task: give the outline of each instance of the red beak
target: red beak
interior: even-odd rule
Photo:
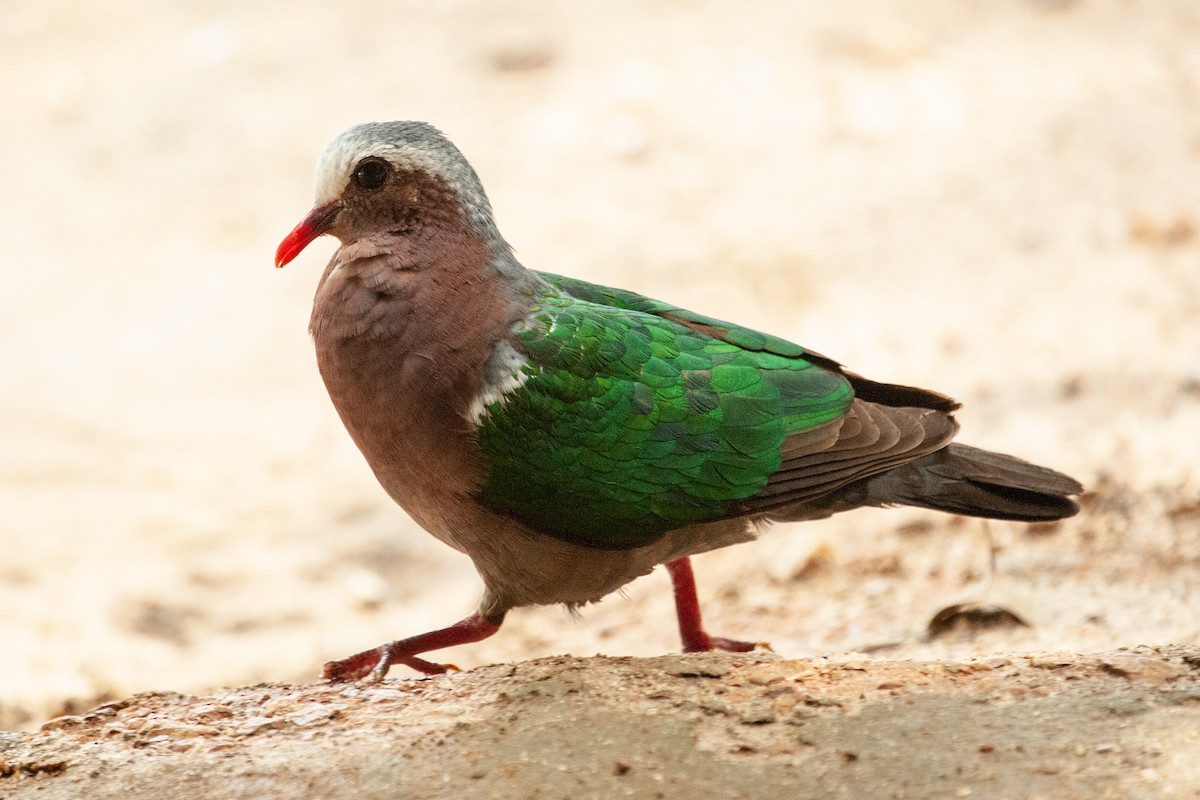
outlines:
[[[297,256],[311,242],[328,231],[328,230],[341,207],[335,203],[325,206],[320,206],[312,209],[296,227],[286,236],[277,249],[275,263],[277,268],[283,267]]]

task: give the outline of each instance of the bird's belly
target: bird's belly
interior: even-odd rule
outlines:
[[[487,588],[481,611],[501,612],[516,606],[557,604],[578,605],[596,601],[652,570],[655,566],[685,556],[755,538],[755,529],[745,521],[731,520],[672,531],[651,545],[626,550],[604,550],[574,544],[536,532],[517,521],[477,506],[460,520],[454,520],[445,540],[467,553],[471,557]]]

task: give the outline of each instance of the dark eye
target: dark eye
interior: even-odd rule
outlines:
[[[357,187],[366,191],[376,191],[384,185],[390,173],[389,163],[382,158],[370,157],[359,162],[352,176],[352,180]]]

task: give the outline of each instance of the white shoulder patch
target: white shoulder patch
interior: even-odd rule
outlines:
[[[528,362],[527,358],[515,349],[506,341],[501,340],[495,347],[491,356],[485,366],[481,388],[468,409],[468,417],[474,426],[478,426],[492,405],[505,402],[507,396],[525,383],[530,376],[523,369]]]

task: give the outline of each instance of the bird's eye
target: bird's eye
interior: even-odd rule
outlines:
[[[390,168],[388,162],[381,158],[375,157],[369,157],[359,162],[352,176],[352,180],[357,187],[366,191],[376,191],[383,187],[390,173]]]

